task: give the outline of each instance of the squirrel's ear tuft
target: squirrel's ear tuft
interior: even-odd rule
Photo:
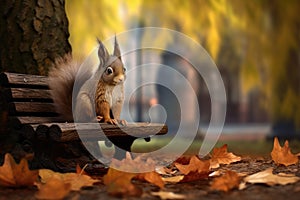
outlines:
[[[102,42],[102,41],[97,38],[97,40],[99,44],[98,52],[98,56],[100,61],[100,65],[102,66],[106,65],[105,64],[108,60],[110,56],[107,50]]]
[[[117,57],[121,60],[121,53],[119,45],[117,41],[117,38],[115,34],[115,38],[114,49],[113,55]]]

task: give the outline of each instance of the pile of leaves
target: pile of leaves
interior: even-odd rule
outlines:
[[[79,191],[85,187],[96,187],[105,186],[108,194],[114,196],[119,197],[130,196],[141,197],[145,191],[136,183],[143,182],[147,182],[154,186],[155,189],[149,193],[154,196],[158,196],[162,199],[186,199],[185,194],[179,194],[168,191],[165,185],[172,184],[176,184],[204,180],[209,180],[209,186],[210,190],[227,192],[233,190],[243,190],[251,184],[265,184],[269,186],[291,184],[300,180],[295,174],[275,173],[273,168],[269,168],[255,173],[243,172],[238,172],[234,170],[221,169],[220,166],[229,165],[236,162],[242,162],[243,159],[239,156],[235,155],[227,150],[227,144],[219,148],[214,148],[209,157],[205,159],[201,159],[197,156],[183,156],[179,158],[174,162],[166,167],[162,166],[156,166],[153,160],[150,159],[144,160],[140,157],[132,158],[129,152],[122,161],[113,159],[110,167],[105,175],[96,177],[88,175],[84,170],[78,167],[75,173],[60,173],[52,171],[48,169],[30,170],[26,159],[23,159],[17,164],[10,154],[6,154],[4,163],[0,168],[0,186],[5,187],[36,187],[36,192],[35,197],[38,199],[62,199],[69,195],[70,191]],[[298,158],[299,154],[295,155],[291,153],[288,141],[281,147],[277,138],[275,138],[273,149],[271,153],[272,162],[277,165],[288,166],[298,164],[299,160]],[[153,169],[149,172],[143,173],[133,173],[129,171],[133,168],[142,168]]]

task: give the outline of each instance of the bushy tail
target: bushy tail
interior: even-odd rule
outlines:
[[[73,121],[72,108],[72,95],[74,82],[78,71],[81,64],[78,62],[73,60],[71,55],[68,54],[62,58],[57,59],[55,62],[56,66],[49,70],[49,85],[51,93],[52,98],[56,107],[57,112],[61,114],[65,121]]]

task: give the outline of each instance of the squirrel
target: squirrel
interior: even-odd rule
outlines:
[[[119,124],[126,125],[126,120],[120,120],[120,116],[124,100],[124,82],[126,78],[125,70],[126,70],[122,61],[119,45],[115,36],[114,50],[113,55],[110,55],[101,41],[97,39],[99,44],[98,51],[98,57],[100,64],[95,67],[88,63],[81,63],[74,60],[69,53],[65,57],[57,59],[53,68],[49,70],[49,82],[50,92],[57,111],[66,121],[87,122],[103,122],[116,125]]]

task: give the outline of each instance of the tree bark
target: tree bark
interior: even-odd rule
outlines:
[[[68,41],[69,36],[68,25],[68,20],[65,11],[65,0],[3,0],[0,5],[0,11],[1,15],[0,22],[0,71],[5,71],[23,73],[46,75],[49,68],[53,65],[55,58],[62,56],[71,51],[71,47]]]

